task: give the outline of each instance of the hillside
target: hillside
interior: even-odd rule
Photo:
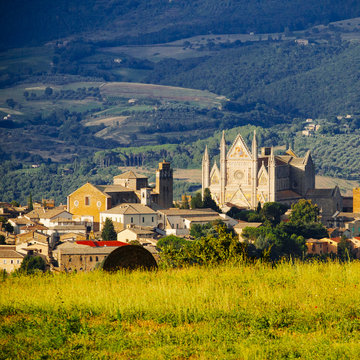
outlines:
[[[29,2],[14,0],[0,2],[0,46],[9,47],[41,44],[48,41],[66,37],[82,37],[97,42],[119,44],[154,43],[165,42],[199,34],[244,33],[254,32],[258,33],[279,32],[288,27],[292,30],[303,29],[310,26],[353,17],[360,15],[360,5],[356,2],[349,0],[332,1],[328,0],[320,0],[316,2],[295,0],[284,2],[280,0],[261,0],[254,2],[243,0],[218,1],[212,0],[197,0],[193,1],[183,0],[172,1],[154,0],[150,2],[143,0],[129,1],[118,0],[106,1],[100,0],[56,1],[36,0]]]

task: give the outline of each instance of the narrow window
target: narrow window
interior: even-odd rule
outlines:
[[[133,223],[133,217],[131,217],[131,223]]]
[[[14,260],[10,260],[10,263],[13,264],[14,262]]]
[[[100,261],[98,260],[98,256],[97,255],[95,259],[96,261],[96,262]]]
[[[154,217],[152,217],[152,222],[154,222]]]
[[[92,256],[90,256],[90,262],[92,262]]]
[[[145,220],[144,217],[142,217],[142,221],[144,224]]]
[[[91,197],[87,196],[85,198],[85,205],[88,206],[90,205],[90,198]]]

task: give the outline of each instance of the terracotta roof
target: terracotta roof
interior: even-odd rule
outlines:
[[[183,218],[192,222],[210,222],[218,220],[225,221],[225,222],[228,220],[218,216],[184,216]]]
[[[207,209],[185,209],[171,208],[169,209],[159,210],[159,212],[164,214],[168,216],[176,215],[181,216],[189,216],[210,215],[217,216],[218,214],[217,212],[211,209],[205,208]]]
[[[29,231],[32,232],[30,231],[41,230],[47,230],[49,229],[45,226],[40,224],[33,224],[35,225],[30,225],[23,228],[22,227],[22,231],[25,230],[25,231]]]
[[[84,245],[92,247],[114,247],[125,246],[129,244],[123,242],[117,241],[98,241],[86,240],[84,241],[76,241],[75,243],[79,245]]]
[[[238,224],[234,226],[234,229],[244,229],[246,227],[251,227],[256,228],[262,225],[262,223],[256,222],[239,222]]]
[[[18,217],[18,218],[9,219],[9,221],[11,221],[18,225],[35,225],[35,223],[31,220],[27,219],[29,218],[22,217]]]
[[[56,230],[81,230],[85,231],[86,229],[86,225],[84,224],[82,225],[57,225],[53,227],[52,227],[49,229]]]
[[[79,247],[75,246],[70,246],[63,248],[57,250],[61,252],[62,255],[107,255],[113,251],[119,247],[117,246],[110,246],[106,247],[106,246],[99,247],[83,246]]]
[[[130,189],[120,185],[115,185],[111,184],[109,185],[95,185],[95,187],[106,195],[110,196],[108,194],[108,193],[119,192],[132,192],[134,191]]]
[[[147,178],[149,177],[139,174],[138,174],[130,170],[122,174],[115,176],[114,179],[134,179],[138,178],[140,179]]]
[[[45,219],[50,219],[55,217],[65,212],[68,213],[67,211],[62,208],[63,209],[55,208],[54,209],[48,210],[40,216],[40,218]]]
[[[22,258],[25,256],[15,250],[15,246],[11,245],[1,245],[0,248],[0,258]]]
[[[153,234],[157,233],[155,231],[150,229],[146,230],[147,229],[131,228],[127,228],[125,229],[120,232],[118,233],[120,233],[126,230],[130,231],[138,235]]]
[[[134,203],[123,203],[115,207],[105,211],[102,211],[101,214],[156,214],[156,212],[149,207],[145,205]]]

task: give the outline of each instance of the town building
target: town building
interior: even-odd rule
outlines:
[[[289,205],[303,198],[312,200],[321,210],[323,223],[337,211],[342,210],[342,198],[338,187],[331,189],[315,189],[315,167],[309,150],[304,157],[298,157],[293,150],[289,149],[282,155],[275,155],[273,147],[262,147],[259,154],[255,130],[250,151],[241,135],[238,135],[227,152],[226,146],[225,133],[223,132],[220,144],[220,167],[215,163],[211,166],[209,155],[206,147],[202,162],[202,192],[204,193],[205,188],[209,188],[213,198],[221,208],[235,206],[246,209],[256,209],[258,203],[272,202],[276,201]]]
[[[158,223],[157,218],[157,213],[152,209],[148,206],[142,204],[134,203],[124,203],[105,211],[100,212],[100,231],[102,231],[103,226],[107,218],[111,219],[113,223],[115,230],[118,232],[125,229],[129,225],[145,226],[156,227]]]
[[[317,255],[330,254],[337,254],[337,248],[339,240],[340,239],[331,239],[327,238],[317,239],[312,239],[312,238],[306,240],[307,252],[307,254]]]
[[[168,235],[185,236],[189,235],[191,227],[194,224],[204,225],[215,221],[224,222],[226,225],[231,226],[235,225],[237,221],[224,214],[220,214],[212,209],[187,209],[169,208],[171,209],[158,210],[159,222],[157,231],[163,235]]]
[[[16,247],[11,245],[0,245],[0,270],[4,270],[9,273],[14,271],[17,269],[19,269],[24,258],[24,255],[16,251]]]
[[[76,241],[75,243],[69,242],[60,245],[54,250],[53,255],[57,263],[57,269],[67,272],[82,271],[90,271],[100,266],[101,264],[109,254],[120,246],[128,245],[118,241]]]
[[[132,226],[130,226],[125,229],[121,231],[117,234],[117,240],[121,242],[125,242],[128,243],[132,241],[137,241],[143,245],[149,243],[155,245],[156,245],[159,235],[154,229],[155,228],[151,228]]]
[[[91,223],[94,231],[100,230],[100,213],[111,209],[123,203],[140,203],[147,206],[164,208],[172,206],[173,198],[173,173],[169,163],[165,161],[159,163],[159,167],[156,172],[156,183],[155,188],[148,187],[148,178],[130,171],[114,177],[112,185],[95,185],[88,183],[82,186],[76,190],[67,197],[67,211],[73,214],[73,219]]]

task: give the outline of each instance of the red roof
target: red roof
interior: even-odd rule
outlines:
[[[124,246],[129,244],[123,242],[117,241],[99,241],[85,240],[83,241],[76,241],[76,244],[83,245],[94,247],[113,246]]]

